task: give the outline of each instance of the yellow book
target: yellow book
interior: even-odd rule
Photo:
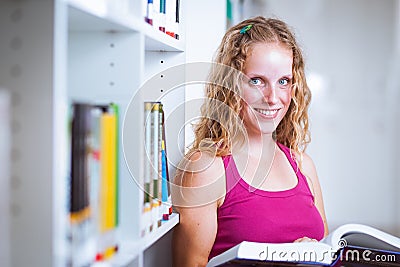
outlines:
[[[116,179],[115,175],[116,171],[116,160],[115,162],[116,154],[115,144],[116,136],[116,115],[104,113],[101,118],[101,148],[102,152],[101,163],[102,169],[101,174],[100,197],[100,205],[101,209],[100,222],[100,227],[101,233],[115,228],[116,224],[116,220],[115,216],[116,212]]]

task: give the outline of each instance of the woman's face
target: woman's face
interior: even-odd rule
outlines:
[[[285,115],[289,107],[291,100],[292,76],[292,68],[293,58],[292,51],[277,43],[259,43],[252,46],[251,55],[248,55],[244,67],[244,73],[245,75],[244,84],[242,88],[243,106],[241,113],[244,123],[249,134],[272,134]]]

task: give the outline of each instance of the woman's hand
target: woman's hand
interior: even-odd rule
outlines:
[[[305,242],[318,242],[318,240],[312,238],[306,237],[301,237],[303,238],[299,238],[294,241],[294,243]]]

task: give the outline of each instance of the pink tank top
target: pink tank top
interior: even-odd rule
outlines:
[[[297,239],[305,236],[319,240],[323,239],[324,233],[324,227],[322,219],[319,212],[314,204],[314,198],[309,188],[305,176],[300,172],[294,159],[291,157],[289,148],[283,145],[278,143],[278,145],[285,154],[297,176],[298,182],[295,187],[287,190],[274,192],[255,189],[245,182],[240,176],[232,156],[230,155],[223,157],[225,169],[227,191],[224,202],[217,211],[218,228],[215,241],[209,256],[209,259],[227,250],[243,241],[247,241],[271,243],[279,243],[292,242]]]

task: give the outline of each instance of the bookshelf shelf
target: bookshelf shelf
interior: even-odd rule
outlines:
[[[115,266],[126,266],[130,264],[133,261],[140,256],[143,251],[141,242],[137,241],[133,242],[134,241],[125,241],[120,244],[119,250],[117,254],[112,258],[109,260],[110,265]]]
[[[122,19],[113,17],[104,12],[95,11],[81,6],[74,3],[70,3],[68,10],[68,14],[69,18],[68,25],[70,31],[128,31],[140,31],[134,27],[135,23],[135,19]]]
[[[161,226],[147,236],[144,237],[134,242],[130,241],[122,241],[120,246],[119,251],[109,262],[112,266],[126,266],[128,265],[137,258],[150,247],[179,223],[179,214],[173,213],[168,221],[163,221]]]
[[[142,24],[142,31],[145,32],[145,41],[146,51],[155,51],[178,52],[184,52],[184,46],[183,41],[174,38],[160,31],[155,29],[150,25],[144,22]]]
[[[101,0],[97,1],[91,0],[86,1],[78,0],[68,0],[68,6],[70,9],[70,18],[72,19],[70,26],[72,29],[97,31],[118,30],[126,31],[135,30],[135,25],[137,25],[138,18],[137,18],[131,14],[133,4],[129,4],[122,5],[118,0],[113,5],[112,1],[107,1]]]
[[[69,31],[75,31],[120,32],[133,32],[142,33],[145,37],[145,51],[184,52],[184,42],[176,39],[154,28],[149,24],[145,22],[143,18],[138,18],[124,14],[114,14],[107,11],[106,7],[102,8],[98,8],[92,7],[88,4],[84,4],[80,1],[74,0],[70,0],[68,6],[68,25]]]
[[[153,232],[146,236],[141,239],[141,243],[143,244],[143,250],[147,249],[168,232],[175,226],[179,223],[179,214],[172,214],[169,220],[167,221],[163,221],[161,226]]]

